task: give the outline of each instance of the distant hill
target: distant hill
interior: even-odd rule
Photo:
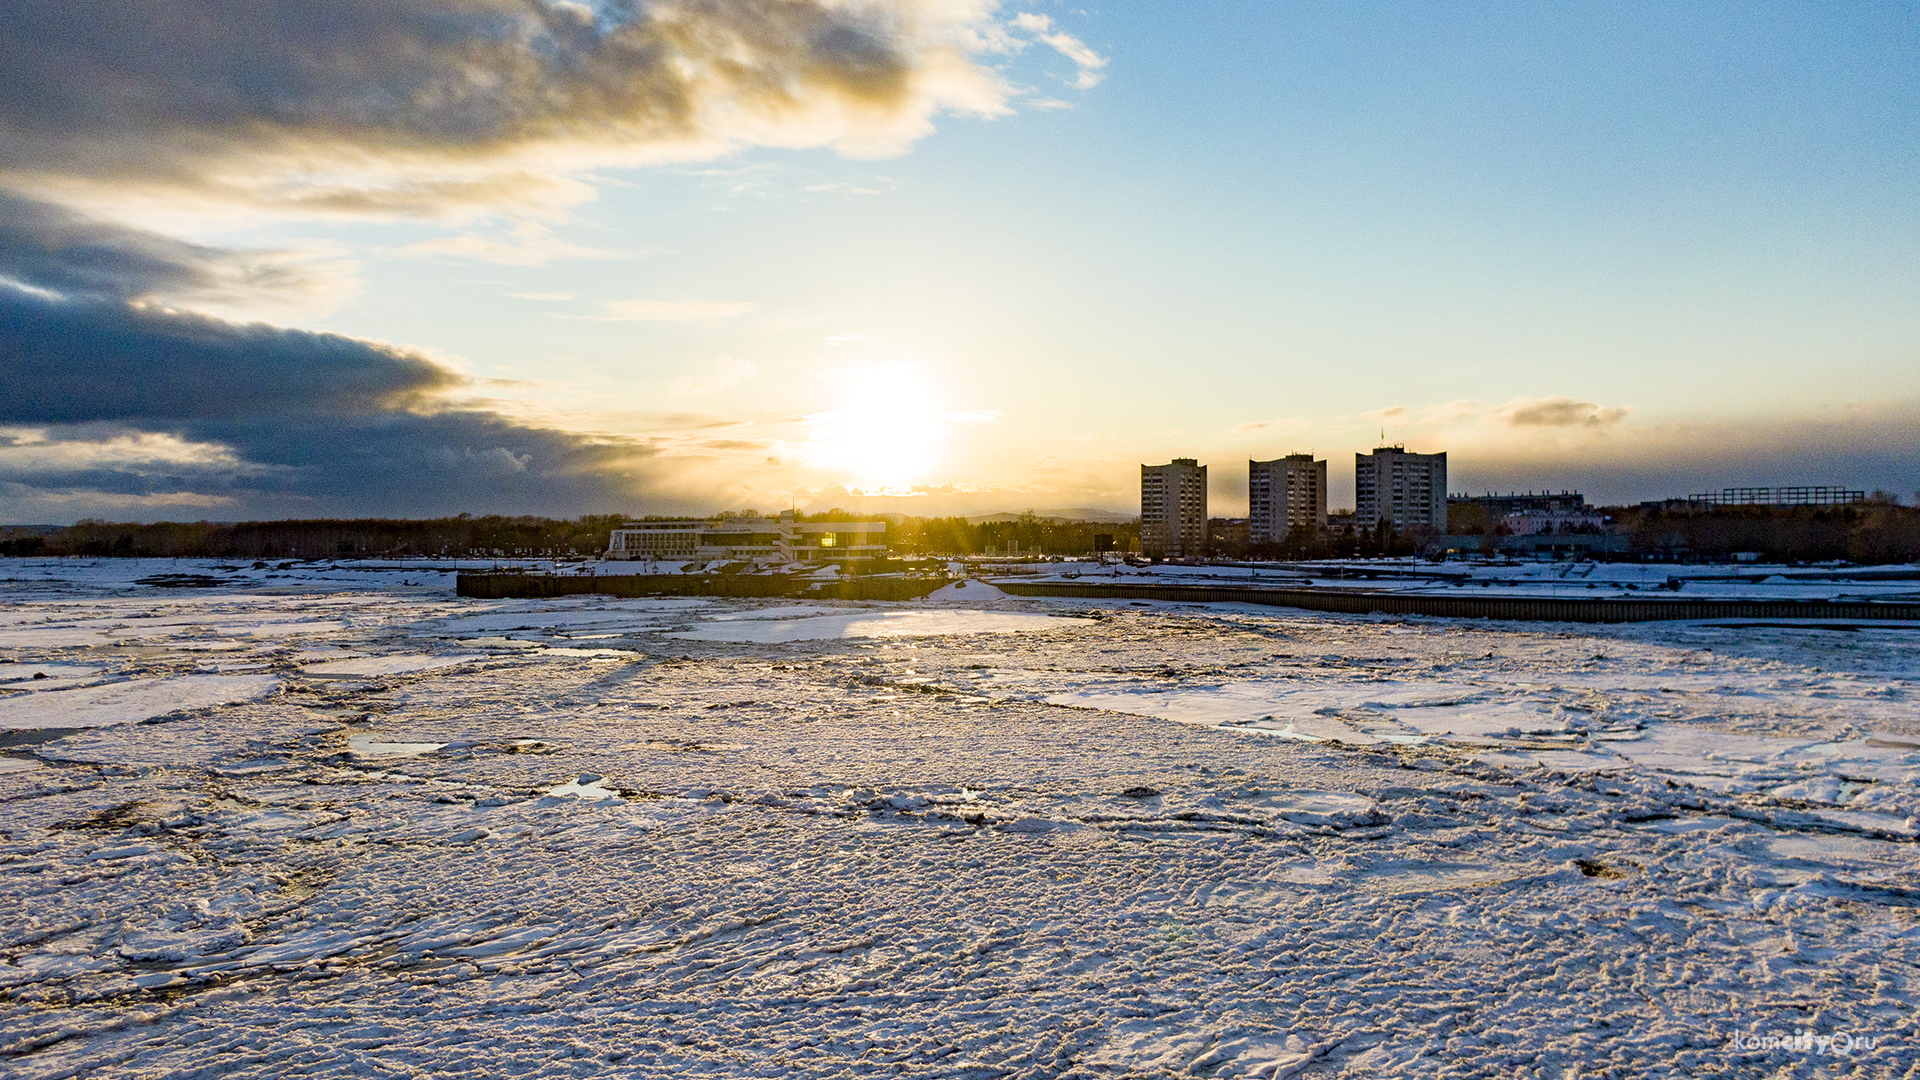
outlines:
[[[1001,512],[992,514],[967,516],[965,520],[972,524],[1019,520],[1028,512],[1043,520],[1096,522],[1114,524],[1127,524],[1139,515],[1096,508],[1057,508],[1019,512]]]

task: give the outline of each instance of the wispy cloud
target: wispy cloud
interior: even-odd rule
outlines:
[[[559,302],[572,301],[576,299],[573,294],[562,292],[522,292],[505,294],[512,298],[534,301]]]
[[[555,237],[546,225],[522,220],[502,235],[489,236],[474,232],[412,243],[397,250],[400,255],[411,257],[434,257],[468,259],[509,265],[538,266],[562,259],[617,259],[627,257],[623,253],[578,245]]]
[[[600,315],[577,315],[550,313],[550,317],[606,322],[643,321],[676,322],[697,322],[722,320],[742,316],[751,312],[756,306],[750,302],[673,301],[645,299],[606,302]]]
[[[1389,423],[1398,423],[1408,418],[1412,411],[1410,407],[1405,405],[1396,405],[1360,414],[1361,418]]]
[[[1240,434],[1268,433],[1286,430],[1297,430],[1311,426],[1313,422],[1303,417],[1283,417],[1250,422],[1235,425],[1229,429],[1229,433]]]
[[[982,425],[998,423],[1005,415],[1002,410],[971,410],[947,414],[947,419],[954,423],[966,425]]]
[[[1012,26],[1029,32],[1076,65],[1076,76],[1069,84],[1079,89],[1090,89],[1104,78],[1102,70],[1109,62],[1079,39],[1069,34],[1056,30],[1050,17],[1035,13],[1020,13],[1012,21]]]
[[[689,397],[710,396],[738,386],[757,377],[758,369],[752,362],[729,359],[723,359],[713,364],[707,374],[680,376],[671,385],[671,391],[677,396]]]

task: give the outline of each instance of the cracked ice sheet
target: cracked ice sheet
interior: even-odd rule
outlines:
[[[107,726],[33,745],[44,765],[0,778],[0,1044],[12,1075],[179,1075],[218,1061],[223,1075],[495,1075],[1498,1076],[1569,1073],[1814,1075],[1829,1062],[1743,1058],[1726,1043],[1734,1029],[1909,1033],[1919,958],[1915,845],[1847,815],[1892,819],[1913,803],[1912,644],[1894,635],[1868,650],[1762,634],[1406,623],[1167,606],[1150,612],[1007,599],[997,612],[1063,616],[1017,634],[805,638],[766,645],[677,639],[671,657],[608,665],[553,649],[352,683],[298,679],[296,657],[329,648],[365,655],[466,655],[433,623],[499,607],[370,588],[323,597],[338,628],[248,646],[288,681],[281,694],[150,725]],[[1211,698],[1389,734],[1490,710],[1499,727],[1354,748],[1045,702],[1077,688],[1170,701]],[[111,678],[168,679],[203,661],[118,646],[12,649],[0,661],[92,665]],[[1577,775],[1535,767],[1547,737],[1663,759]],[[1696,734],[1742,774],[1739,790],[1669,778]],[[673,629],[788,620],[766,604],[724,601],[662,619]],[[185,636],[237,602],[216,591],[170,607]],[[310,595],[269,600],[247,618],[314,618]],[[1848,1060],[1859,1076],[1898,1075],[1899,1048]],[[946,609],[874,604],[857,617]]]
[[[921,610],[913,611],[876,611],[847,614],[817,615],[794,619],[749,618],[734,620],[713,619],[693,629],[671,633],[667,636],[686,640],[748,644],[771,644],[839,638],[887,638],[976,634],[1007,634],[1035,632],[1054,628],[1070,620],[1039,614],[992,611],[954,610]]]
[[[418,654],[414,653],[354,658],[306,664],[301,670],[304,674],[325,677],[366,676],[388,675],[426,671],[467,663],[480,658],[475,656]]]
[[[281,679],[272,675],[190,675],[173,678],[144,678],[90,687],[0,698],[0,732],[53,728],[87,728],[142,721],[180,711],[259,700],[277,690]]]

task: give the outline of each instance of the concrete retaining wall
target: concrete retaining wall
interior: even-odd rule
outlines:
[[[791,597],[850,600],[901,600],[918,598],[949,583],[946,578],[853,578],[830,582],[794,581],[782,575],[629,575],[593,576],[549,575],[503,572],[458,574],[456,581],[457,596],[487,599],[524,598],[553,598],[572,595],[597,594],[624,597],[669,596],[745,597],[750,598]]]
[[[1412,595],[1383,591],[1216,586],[994,581],[994,586],[1012,595],[1246,603],[1355,614],[1402,614],[1440,617],[1581,622],[1620,622],[1716,619],[1920,621],[1920,603],[1805,600],[1756,600],[1673,598],[1622,599]]]

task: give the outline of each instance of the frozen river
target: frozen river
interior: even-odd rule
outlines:
[[[437,569],[0,560],[0,1056],[9,1075],[1024,1076],[1903,1076],[1920,1060],[1913,999],[1920,952],[1920,630],[1670,625],[1601,628],[1344,617],[1226,606],[1010,599],[979,583],[902,605],[679,599],[457,600]]]

